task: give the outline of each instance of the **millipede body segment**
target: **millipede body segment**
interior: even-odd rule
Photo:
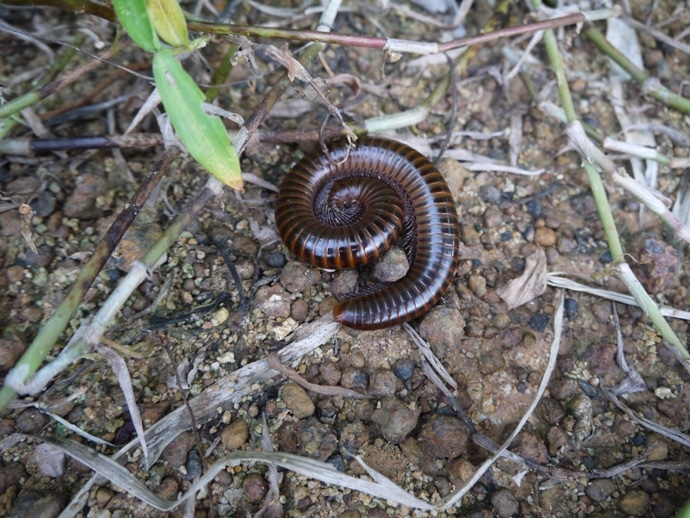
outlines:
[[[354,329],[378,329],[405,322],[422,315],[438,302],[448,288],[455,274],[459,253],[458,215],[449,188],[437,168],[421,154],[407,145],[383,138],[362,137],[353,148],[348,148],[346,140],[333,141],[328,147],[328,153],[313,153],[300,160],[288,174],[281,185],[275,215],[277,227],[283,241],[297,257],[318,267],[334,269],[355,268],[377,259],[399,239],[411,266],[405,277],[391,283],[381,283],[341,301],[334,307],[334,320]]]

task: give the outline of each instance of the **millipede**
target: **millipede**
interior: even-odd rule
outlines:
[[[339,301],[333,309],[334,320],[354,329],[379,329],[409,321],[425,313],[438,302],[447,290],[455,274],[459,258],[459,236],[457,211],[449,188],[438,169],[418,151],[402,143],[382,138],[361,137],[353,148],[344,139],[330,142],[325,153],[315,152],[298,161],[282,182],[276,206],[275,219],[280,236],[291,252],[301,260],[318,267],[332,269],[355,268],[379,259],[396,241],[400,243],[409,261],[409,270],[403,278],[391,283],[377,283]]]

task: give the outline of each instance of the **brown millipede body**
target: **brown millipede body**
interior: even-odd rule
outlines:
[[[450,190],[437,168],[421,154],[407,145],[383,138],[361,137],[354,148],[349,149],[345,140],[330,143],[326,154],[312,153],[298,162],[282,182],[275,212],[276,225],[284,243],[300,259],[322,268],[354,268],[377,259],[399,238],[411,265],[406,276],[392,283],[380,283],[337,303],[333,311],[335,320],[349,327],[357,329],[378,329],[405,322],[422,315],[438,302],[448,288],[455,274],[459,253],[458,217]]]

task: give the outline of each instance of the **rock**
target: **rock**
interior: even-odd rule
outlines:
[[[513,495],[507,489],[500,489],[492,494],[491,499],[491,503],[497,515],[502,518],[509,518],[517,515],[519,508],[519,504]]]
[[[556,457],[558,454],[560,449],[567,444],[568,440],[568,436],[566,431],[562,428],[558,426],[552,426],[547,432],[548,451],[551,456]]]
[[[180,484],[175,478],[171,477],[166,477],[162,479],[160,484],[155,488],[154,493],[158,496],[167,500],[175,500],[177,496],[180,489]]]
[[[19,483],[21,479],[22,479],[28,476],[23,465],[18,462],[10,462],[0,464],[0,495],[6,492],[8,488]]]
[[[650,497],[646,492],[640,489],[631,489],[623,495],[618,504],[621,511],[625,514],[635,516],[647,516],[650,503]]]
[[[290,296],[286,290],[279,284],[275,284],[271,286],[263,286],[258,289],[255,296],[255,304],[266,316],[280,318],[286,318],[290,316]]]
[[[370,388],[370,394],[377,397],[393,397],[401,387],[401,383],[392,371],[387,369],[376,369],[371,377]]]
[[[187,457],[187,452],[194,446],[194,435],[190,432],[186,432],[179,435],[171,442],[166,447],[163,451],[162,456],[168,463],[172,467],[178,468],[184,465]]]
[[[55,478],[64,474],[66,462],[66,454],[58,447],[48,443],[44,443],[37,445],[34,451],[34,459],[42,474],[51,478]]]
[[[548,452],[546,446],[540,437],[534,432],[528,430],[524,430],[516,437],[513,447],[516,453],[526,459],[534,461],[539,464],[546,465],[549,460]]]
[[[404,277],[409,269],[409,263],[406,255],[403,250],[397,247],[392,247],[375,266],[375,275],[378,280],[382,282],[394,282]]]
[[[449,349],[458,347],[465,335],[464,329],[465,325],[465,321],[460,311],[455,308],[435,306],[424,318],[420,326],[419,332],[422,337],[433,345],[435,344],[434,353],[441,358],[445,357]]]
[[[374,411],[372,415],[372,421],[378,425],[382,436],[388,441],[394,444],[398,444],[404,440],[410,432],[416,428],[421,409],[416,406],[414,410],[409,408],[399,400],[390,398],[382,401],[381,406]]]
[[[441,415],[434,415],[422,428],[418,438],[421,446],[426,453],[436,458],[446,458],[451,459],[457,457],[465,452],[466,447],[469,434],[465,425],[458,419],[453,417]]]
[[[505,368],[506,363],[502,350],[494,349],[489,349],[478,358],[478,369],[482,375],[487,375]]]
[[[303,299],[298,299],[293,302],[291,306],[290,315],[294,320],[298,322],[302,322],[306,320],[308,313],[309,306],[307,302]]]
[[[546,314],[541,313],[533,315],[530,319],[529,324],[532,329],[537,332],[543,332],[548,325],[550,320],[550,316]]]
[[[84,173],[77,177],[75,188],[66,200],[63,206],[63,212],[65,216],[82,220],[95,218],[99,213],[96,203],[97,198],[107,187],[104,178],[91,173]]]
[[[553,230],[547,227],[540,227],[535,230],[534,242],[538,245],[544,247],[551,247],[557,244],[558,237],[557,233]]]
[[[655,294],[678,284],[678,276],[682,262],[678,253],[674,247],[662,241],[655,232],[643,232],[631,240],[628,246],[628,250],[636,260],[631,261],[631,265],[637,276],[650,294]]]
[[[540,418],[547,423],[553,425],[559,424],[565,416],[565,410],[561,404],[561,403],[554,399],[549,397],[544,397],[540,402],[537,408],[537,412]]]
[[[313,417],[307,419],[284,425],[279,431],[279,451],[294,453],[323,461],[326,461],[333,453],[337,451],[338,443],[336,436],[330,432],[329,427],[319,421]]]
[[[468,281],[468,286],[471,291],[478,297],[482,297],[486,295],[487,289],[487,285],[486,280],[483,276],[474,274],[469,276]]]
[[[203,473],[203,462],[200,455],[199,451],[195,448],[188,450],[185,466],[186,470],[186,475],[184,476],[184,480],[193,480],[198,477]]]
[[[280,252],[274,252],[269,254],[266,261],[269,266],[273,268],[280,268],[284,267],[287,261],[284,254]]]
[[[342,372],[334,362],[328,361],[323,361],[319,366],[319,372],[324,381],[327,385],[334,386],[338,384],[342,376]]]
[[[25,350],[26,346],[17,336],[8,333],[8,337],[0,339],[0,372],[5,373],[14,366]]]
[[[110,489],[105,487],[101,487],[96,490],[96,501],[100,509],[103,509],[111,499],[115,493]]]
[[[461,485],[473,476],[477,469],[469,460],[459,457],[447,463],[446,468],[451,481],[457,486]]]
[[[286,406],[297,419],[302,419],[313,415],[315,410],[315,405],[304,389],[299,385],[295,383],[288,383],[282,388],[281,396]]]
[[[615,490],[615,484],[609,479],[597,479],[592,481],[585,489],[585,494],[595,502],[604,502]]]
[[[28,517],[35,518],[56,518],[65,506],[65,499],[64,494],[53,492],[34,490],[21,491],[15,500],[10,514],[10,518],[24,518]]]
[[[21,413],[17,419],[16,424],[17,430],[23,433],[30,434],[36,434],[46,425],[48,418],[41,412],[34,408],[28,408]]]
[[[244,479],[242,483],[242,489],[245,497],[251,502],[261,502],[266,496],[268,489],[268,483],[264,477],[259,473],[249,473]]]
[[[221,441],[228,451],[233,451],[238,449],[247,441],[249,434],[248,426],[245,421],[241,419],[237,419],[229,424],[223,431],[221,435]]]
[[[289,293],[303,292],[314,284],[317,279],[317,272],[311,267],[299,261],[290,261],[282,269],[280,277],[280,283]]]
[[[411,359],[407,358],[402,358],[397,360],[393,366],[393,371],[397,377],[404,381],[410,380],[414,372],[415,364]]]
[[[339,450],[342,456],[346,459],[351,459],[358,454],[358,450],[370,440],[370,435],[367,426],[361,422],[356,422],[352,423],[347,423],[341,430],[339,434]]]
[[[353,294],[357,288],[358,274],[356,270],[349,269],[347,270],[342,270],[335,273],[331,286],[332,293],[339,295]]]
[[[348,365],[343,372],[341,379],[341,385],[346,388],[365,390],[369,384],[369,375],[364,371]]]

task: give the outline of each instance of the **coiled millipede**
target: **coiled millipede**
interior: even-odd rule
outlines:
[[[407,274],[397,282],[377,284],[338,302],[333,311],[335,321],[356,329],[378,329],[405,322],[422,315],[438,302],[448,288],[455,274],[459,257],[458,217],[450,190],[437,168],[419,152],[406,145],[383,138],[361,137],[354,148],[349,149],[345,140],[338,140],[328,145],[328,153],[312,153],[297,163],[282,182],[275,212],[276,224],[284,244],[300,259],[318,267],[333,269],[353,268],[375,261],[400,238],[410,264]]]

